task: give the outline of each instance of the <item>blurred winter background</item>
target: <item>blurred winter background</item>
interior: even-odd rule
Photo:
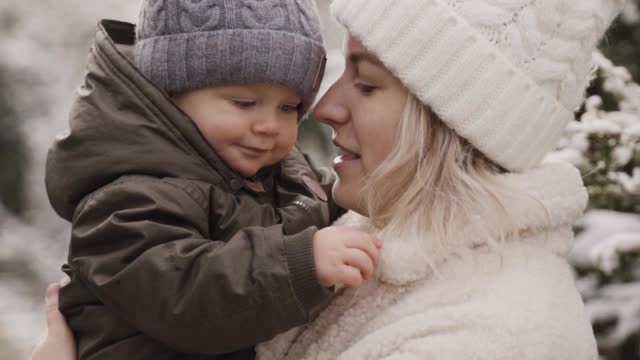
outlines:
[[[56,133],[67,128],[67,114],[74,91],[84,73],[83,66],[97,21],[103,17],[135,22],[140,0],[0,0],[0,359],[26,359],[32,344],[45,327],[42,298],[46,284],[62,278],[60,267],[65,258],[69,226],[55,216],[48,203],[43,183],[46,151]],[[577,228],[578,238],[570,259],[576,270],[576,280],[587,306],[604,360],[640,359],[640,85],[640,0],[629,0],[628,8],[604,41],[597,56],[599,69],[584,108],[568,129],[554,156],[573,162],[580,168],[591,196],[590,209]],[[329,69],[326,84],[340,72],[340,30],[328,19],[327,0],[318,0],[325,22],[330,52]],[[311,122],[305,122],[301,138],[320,160],[326,160],[331,152],[326,130]]]

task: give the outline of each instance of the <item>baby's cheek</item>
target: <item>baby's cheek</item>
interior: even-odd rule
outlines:
[[[284,159],[291,152],[292,148],[292,146],[281,146],[274,152],[274,156],[273,163],[276,163]]]
[[[285,153],[289,153],[292,150],[296,143],[297,139],[297,132],[294,133],[289,135],[281,140],[281,147],[284,149]]]

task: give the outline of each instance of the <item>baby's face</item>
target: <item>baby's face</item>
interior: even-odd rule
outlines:
[[[301,99],[296,93],[284,86],[260,84],[251,85],[221,86],[193,90],[180,95],[175,98],[177,104],[195,123],[209,144],[232,169],[247,177],[253,176],[261,169],[281,161],[290,151],[296,142]]]

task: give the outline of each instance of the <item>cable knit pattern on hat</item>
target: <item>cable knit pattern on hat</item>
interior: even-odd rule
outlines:
[[[624,4],[624,0],[419,0],[412,1],[376,0],[335,0],[331,8],[339,21],[372,52],[420,99],[429,106],[453,129],[495,162],[512,171],[520,171],[537,165],[546,153],[555,146],[568,122],[573,119],[573,113],[581,104],[593,70],[592,53],[598,41]]]
[[[141,9],[134,53],[136,64],[144,75],[167,93],[176,93],[208,86],[257,83],[280,84],[295,90],[303,99],[304,109],[308,108],[315,97],[318,85],[317,81],[325,54],[318,15],[313,0],[145,0]]]
[[[285,27],[286,10],[279,6],[279,0],[241,0],[240,2],[244,4],[244,6],[241,10],[242,14],[242,18],[245,25],[251,28],[260,29],[279,30]]]
[[[206,31],[209,29],[216,29],[220,23],[221,17],[221,10],[219,5],[216,5],[214,1],[207,0],[196,3],[189,1],[183,1],[179,3],[180,13],[178,20],[182,30],[189,32],[195,32]]]

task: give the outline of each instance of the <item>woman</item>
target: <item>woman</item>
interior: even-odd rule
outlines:
[[[581,103],[591,74],[591,54],[600,37],[624,4],[622,0],[550,0],[546,1],[450,0],[335,0],[331,7],[350,34],[346,48],[346,70],[316,107],[316,118],[334,128],[334,141],[341,153],[334,165],[339,178],[333,190],[336,202],[354,211],[340,221],[374,231],[385,242],[375,277],[356,290],[346,290],[308,326],[290,331],[258,347],[259,359],[597,359],[596,343],[565,256],[572,244],[572,225],[586,207],[587,196],[578,171],[567,164],[546,164],[541,159],[553,146]]]

